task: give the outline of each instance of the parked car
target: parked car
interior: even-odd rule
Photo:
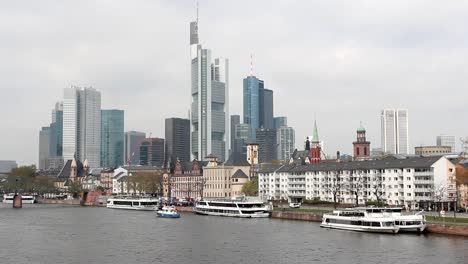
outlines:
[[[302,203],[290,203],[289,206],[291,208],[300,208],[301,204]]]

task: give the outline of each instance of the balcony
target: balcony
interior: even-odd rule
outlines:
[[[304,179],[305,181],[306,176],[307,175],[288,175],[287,178],[290,179]]]
[[[433,177],[434,176],[434,172],[430,171],[426,171],[428,172],[414,172],[414,176],[417,177],[415,176],[420,176]]]
[[[305,186],[297,187],[289,187],[288,185],[288,191],[305,191],[306,189],[306,187]]]
[[[425,188],[417,188],[413,189],[415,193],[428,193],[433,191],[433,189],[432,188],[428,188],[424,187]]]
[[[414,184],[427,184],[431,185],[435,182],[431,179],[416,179],[418,178],[414,179]]]

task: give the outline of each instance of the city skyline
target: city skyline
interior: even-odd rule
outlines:
[[[261,76],[275,92],[275,115],[287,116],[289,125],[296,130],[296,148],[301,149],[306,136],[312,134],[314,114],[320,124],[320,135],[327,145],[327,154],[353,152],[350,143],[355,139],[355,128],[362,120],[367,130],[367,137],[374,147],[380,147],[380,110],[386,108],[407,108],[411,112],[410,127],[410,153],[415,145],[434,145],[434,137],[441,134],[455,135],[456,151],[460,150],[459,138],[468,134],[462,118],[468,112],[464,100],[468,94],[465,85],[467,51],[459,48],[466,45],[466,4],[454,9],[434,3],[426,3],[426,9],[420,11],[417,4],[392,3],[392,9],[382,3],[377,6],[356,2],[354,11],[360,13],[360,20],[345,12],[338,22],[330,10],[350,8],[344,5],[299,2],[295,6],[283,3],[267,3],[267,12],[263,12],[260,19],[257,12],[265,7],[265,2],[251,3],[248,12],[241,12],[245,6],[242,2],[219,4],[212,1],[202,1],[200,5],[201,40],[217,54],[230,59],[230,114],[242,114],[242,78],[248,73],[251,53],[255,53],[254,74]],[[3,37],[10,43],[23,43],[6,48],[9,52],[1,54],[12,64],[2,69],[5,77],[0,82],[2,93],[9,92],[14,100],[8,100],[0,107],[0,111],[11,113],[4,123],[0,138],[0,159],[15,160],[20,164],[35,164],[37,160],[39,128],[50,123],[50,106],[61,98],[63,89],[71,85],[92,86],[102,93],[102,108],[118,108],[126,111],[125,131],[133,130],[151,132],[157,137],[164,137],[164,119],[171,117],[187,118],[189,100],[187,93],[190,83],[187,24],[195,18],[195,3],[132,3],[130,9],[124,4],[108,3],[95,7],[57,5],[51,15],[47,5],[30,2],[36,11],[36,16],[20,22],[21,16],[9,16],[10,13],[27,15],[27,11],[14,4],[7,4],[0,12],[7,19]],[[133,21],[125,20],[127,13],[140,15]],[[80,13],[91,13],[88,21],[80,20]],[[366,104],[358,103],[362,96],[369,97]],[[22,142],[11,142],[10,138],[22,137]],[[392,24],[392,17],[398,17],[399,25]],[[449,87],[451,92],[446,94],[440,92]],[[63,19],[63,14],[71,14],[70,18]],[[436,12],[439,16],[429,16],[430,12]],[[31,152],[23,151],[32,146]],[[283,17],[275,20],[268,17]],[[116,15],[109,11],[110,6]]]

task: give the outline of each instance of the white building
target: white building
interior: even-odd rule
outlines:
[[[453,201],[451,197],[453,181],[455,171],[453,163],[446,158],[440,157],[418,157],[402,159],[375,160],[344,162],[335,162],[327,161],[316,164],[298,166],[293,164],[287,165],[269,165],[261,168],[258,173],[259,179],[259,195],[264,199],[285,199],[295,202],[301,202],[305,200],[318,199],[333,202],[336,193],[336,202],[355,204],[357,194],[358,204],[364,204],[370,201],[384,201],[390,205],[406,206],[415,209],[431,205],[435,200],[435,192],[440,191],[440,202],[448,202]]]
[[[101,113],[101,93],[92,88],[86,88],[82,89],[77,87],[64,88],[63,115],[63,156],[64,160],[69,160],[75,157],[80,160],[88,160],[90,167],[100,167]]]
[[[396,154],[409,154],[409,143],[408,120],[408,109],[384,109],[381,113],[381,139],[382,149],[385,153]]]
[[[451,147],[451,153],[455,152],[455,136],[449,135],[438,135],[436,139],[436,145],[439,146],[447,146]]]
[[[219,157],[220,161],[224,161],[228,158],[230,141],[229,132],[230,128],[229,115],[229,63],[227,59],[221,58],[217,58],[211,61],[211,50],[202,48],[198,38],[198,20],[190,23],[190,42],[191,64],[191,112],[190,116],[191,124],[190,143],[192,157],[203,161],[209,154],[213,154]]]
[[[277,143],[277,155],[278,155],[277,159],[281,161],[289,161],[294,151],[295,147],[295,132],[293,128],[285,126],[280,126],[282,127],[277,128],[277,137],[276,135]]]

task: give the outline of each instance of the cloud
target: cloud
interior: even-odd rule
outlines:
[[[301,140],[312,133],[314,115],[318,118],[319,132],[330,155],[338,151],[350,154],[357,126],[363,121],[373,148],[380,145],[380,110],[389,107],[404,107],[410,109],[410,145],[434,144],[436,134],[449,133],[458,137],[468,135],[465,118],[467,114],[468,38],[468,2],[451,1],[442,5],[437,1],[200,1],[200,38],[203,46],[212,49],[214,56],[228,57],[230,61],[231,114],[242,114],[242,80],[250,71],[250,54],[254,53],[254,71],[275,94],[275,115],[288,116],[289,124],[296,129],[297,148],[303,147]],[[38,130],[50,123],[50,112],[55,102],[63,98],[63,88],[73,85],[92,86],[101,91],[103,108],[124,108],[126,129],[151,132],[156,136],[164,137],[164,118],[176,116],[186,117],[189,106],[190,71],[189,66],[189,22],[195,18],[195,1],[89,1],[69,2],[51,1],[4,2],[0,3],[0,58],[0,83],[2,122],[0,126],[0,159],[15,159],[24,164],[37,162]]]

